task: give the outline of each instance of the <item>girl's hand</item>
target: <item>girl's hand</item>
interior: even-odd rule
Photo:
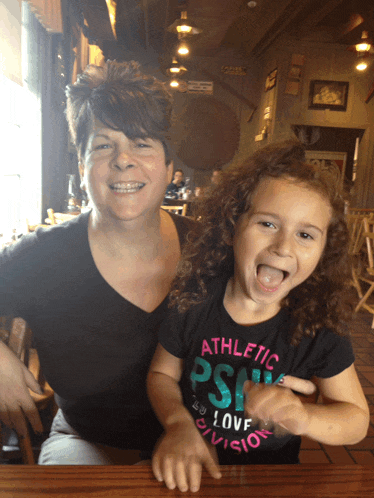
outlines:
[[[218,479],[221,475],[219,468],[217,455],[215,447],[206,442],[192,422],[188,421],[185,423],[178,423],[170,427],[166,433],[162,436],[157,444],[152,460],[152,468],[155,476],[158,481],[164,481],[169,490],[178,487],[183,492],[189,489],[193,492],[198,491],[200,487],[202,468],[204,466],[211,476]]]
[[[43,428],[38,411],[29,393],[29,389],[38,394],[42,394],[41,388],[31,373],[27,368],[22,361],[20,361],[6,345],[0,342],[0,421],[10,428],[15,429],[18,435],[25,437],[27,433],[26,419],[28,419],[31,425],[36,432],[42,432]]]
[[[290,388],[266,384],[255,384],[251,381],[247,381],[244,385],[245,403],[245,408],[246,417],[251,418],[254,424],[259,423],[261,429],[273,430],[276,436],[283,436],[288,433],[296,435],[301,435],[306,432],[310,422],[308,412],[300,399]]]

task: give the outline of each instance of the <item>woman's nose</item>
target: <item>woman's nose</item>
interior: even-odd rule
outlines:
[[[119,151],[114,160],[112,164],[113,169],[122,170],[120,171],[127,169],[132,168],[136,166],[136,162],[133,156],[130,151],[126,149],[126,150]]]

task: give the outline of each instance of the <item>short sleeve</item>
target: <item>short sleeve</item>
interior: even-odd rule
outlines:
[[[324,330],[319,338],[320,345],[314,352],[314,363],[313,367],[314,375],[320,378],[329,378],[337,375],[353,364],[355,359],[351,342],[349,337],[345,337],[339,336],[331,331]]]

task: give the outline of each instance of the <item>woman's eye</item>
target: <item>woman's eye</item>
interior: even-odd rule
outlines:
[[[105,144],[107,143],[103,144],[94,145],[94,150],[105,150],[110,148],[110,144]]]
[[[134,145],[136,145],[136,147],[141,148],[150,148],[151,146],[151,145],[145,142],[141,141],[142,142],[138,142]]]

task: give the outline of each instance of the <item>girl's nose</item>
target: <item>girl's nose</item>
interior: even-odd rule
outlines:
[[[292,251],[292,239],[289,235],[280,233],[278,233],[272,245],[272,251],[279,256],[284,257],[290,256]]]

